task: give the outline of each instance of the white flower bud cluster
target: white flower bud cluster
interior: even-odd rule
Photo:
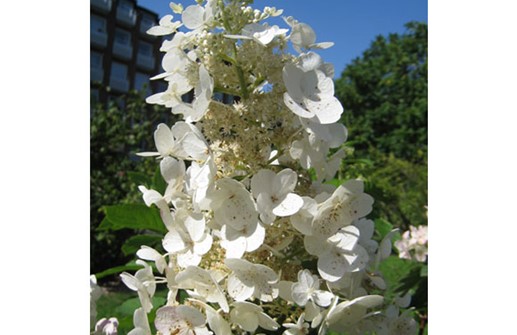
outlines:
[[[138,293],[142,306],[134,312],[135,329],[129,334],[151,334],[146,315],[153,309],[152,300],[157,284],[166,284],[169,291],[167,303],[156,311],[155,326],[159,334],[213,334],[220,335],[253,333],[261,329],[292,334],[307,334],[310,328],[317,328],[321,335],[327,330],[377,331],[381,334],[402,334],[390,331],[390,320],[381,309],[385,302],[381,295],[371,294],[385,288],[384,280],[377,270],[378,263],[391,253],[391,235],[379,243],[373,240],[374,223],[364,217],[372,211],[373,198],[364,192],[363,183],[353,179],[337,187],[323,183],[334,177],[344,153],[338,149],[346,141],[347,130],[339,121],[343,108],[334,96],[333,67],[312,50],[330,47],[332,43],[316,43],[316,36],[311,27],[292,18],[284,18],[289,27],[283,28],[263,22],[265,18],[281,15],[282,11],[267,6],[262,12],[248,6],[251,1],[208,0],[187,7],[171,4],[174,13],[181,14],[181,21],[174,22],[170,14],[148,32],[157,35],[172,35],[172,39],[163,42],[163,73],[153,78],[168,82],[167,91],[150,96],[146,102],[163,105],[184,119],[171,126],[160,124],[154,134],[156,152],[141,153],[142,156],[158,156],[162,177],[168,184],[164,194],[140,186],[146,205],[157,207],[168,232],[163,238],[165,254],[144,245],[137,253],[143,268],[134,275],[123,273],[121,278],[127,286]],[[233,104],[224,104],[213,99],[215,93],[229,94],[235,99]],[[192,103],[183,102],[180,97],[191,90],[195,92]],[[185,290],[188,296],[181,304],[178,300],[178,290]],[[294,56],[286,51],[289,42],[300,53]],[[153,262],[159,275],[155,275],[147,262]],[[186,27],[187,32],[176,32],[177,27]]]

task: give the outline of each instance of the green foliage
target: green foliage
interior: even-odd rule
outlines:
[[[162,235],[156,235],[145,234],[141,235],[136,235],[131,237],[126,241],[122,247],[122,252],[127,256],[131,255],[134,256],[139,249],[143,245],[151,247],[157,250],[161,250]]]
[[[347,156],[343,161],[337,178],[341,181],[356,178],[365,180],[365,191],[374,197],[375,203],[369,217],[374,219],[379,240],[394,228],[399,228],[401,233],[411,226],[427,225],[427,33],[427,24],[411,22],[406,25],[407,31],[403,34],[391,34],[387,37],[378,36],[367,50],[343,71],[342,76],[336,82],[336,94],[342,103],[345,110],[342,120],[349,130],[349,140],[346,145]],[[383,294],[388,299],[410,292],[412,296],[412,304],[420,321],[421,333],[426,333],[427,307],[427,264],[401,259],[394,255],[382,262],[380,268],[387,282],[387,291]]]
[[[352,142],[357,151],[366,152],[373,148],[382,153],[393,154],[397,157],[413,162],[422,162],[427,153],[427,25],[423,23],[411,22],[406,25],[407,31],[404,35],[390,34],[388,38],[379,35],[364,54],[348,65],[336,83],[336,94],[344,106],[343,122],[347,125]]]
[[[362,161],[354,159],[357,153],[350,149],[348,155],[343,161],[338,176],[340,180],[345,180],[357,178],[364,180],[365,184],[365,191],[373,196],[375,200],[372,213],[368,217],[385,220],[390,223],[393,227],[405,230],[411,225],[427,225],[426,207],[427,203],[427,159],[422,163],[414,163],[403,159],[397,158],[392,154],[385,154],[373,149],[366,154],[370,157],[367,165]]]
[[[122,335],[127,334],[134,328],[133,321],[133,311],[142,306],[141,305],[138,297],[135,297],[135,292],[126,290],[123,291],[112,291],[104,293],[97,302],[97,319],[113,317],[117,318],[119,322],[118,333]],[[154,307],[148,315],[149,322],[153,332],[155,334],[154,321],[157,309],[166,303],[166,292],[158,290],[152,299],[152,303]]]
[[[344,106],[343,121],[349,131],[348,154],[343,162],[339,176],[340,179],[360,178],[365,180],[367,192],[375,198],[374,212],[370,216],[388,221],[395,227],[406,229],[411,225],[427,224],[426,210],[427,200],[427,25],[423,23],[411,22],[406,25],[407,31],[403,34],[390,34],[387,38],[379,35],[361,56],[348,65],[336,83],[336,94]]]
[[[129,262],[128,264],[124,265],[116,266],[95,274],[95,275],[97,279],[101,279],[112,275],[121,273],[125,271],[136,271],[141,269],[143,267],[140,265],[136,264],[136,262]]]
[[[153,182],[152,177],[157,169],[157,163],[152,159],[140,159],[135,153],[148,150],[154,147],[153,134],[157,123],[171,121],[163,118],[168,115],[166,110],[147,105],[142,97],[132,93],[108,104],[93,103],[90,127],[90,223],[91,230],[90,249],[90,273],[96,273],[116,265],[127,263],[132,257],[126,256],[120,251],[126,240],[135,234],[135,230],[123,229],[115,233],[111,230],[97,230],[105,215],[102,209],[105,206],[135,203],[141,203],[141,195],[137,187],[141,185],[152,186]]]
[[[148,229],[160,233],[166,233],[167,231],[160,217],[158,208],[152,207],[148,207],[144,204],[123,204],[119,205],[107,206],[104,209],[106,215],[98,229],[105,229],[118,230],[126,228],[133,229]]]

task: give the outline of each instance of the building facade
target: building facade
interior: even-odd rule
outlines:
[[[159,19],[157,14],[137,5],[136,0],[90,0],[91,5],[90,22],[90,81],[92,97],[101,102],[106,102],[132,90],[141,91],[144,97],[165,90],[164,84],[158,81],[150,83],[150,78],[160,72],[161,66],[161,54],[159,50],[163,38],[145,34],[148,29],[158,24]]]

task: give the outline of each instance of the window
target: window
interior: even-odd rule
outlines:
[[[129,46],[131,41],[131,35],[128,31],[121,29],[117,28],[115,31],[114,41],[115,43],[127,46]]]
[[[102,59],[103,59],[102,54],[95,52],[90,52],[90,67],[94,69],[101,69],[103,68]]]
[[[143,91],[147,94],[151,94],[150,85],[150,76],[146,74],[137,72],[135,75],[134,85],[134,89],[135,89],[139,91]]]
[[[143,15],[141,21],[140,26],[140,30],[143,34],[144,33],[150,28],[154,26],[158,25],[155,19],[152,17],[148,15]]]
[[[113,47],[113,53],[121,59],[128,60],[132,58],[133,51],[131,37],[131,33],[125,30],[117,28],[115,31]]]
[[[126,1],[120,1],[118,6],[117,7],[116,16],[117,20],[123,24],[131,26],[134,26],[136,22],[136,11],[134,10],[134,6],[132,2]]]
[[[152,57],[153,55],[153,49],[152,44],[140,41],[138,47],[138,54],[144,56],[148,57]]]
[[[106,20],[103,18],[95,15],[91,15],[90,19],[91,31],[93,33],[98,33],[105,34],[106,32]]]
[[[113,62],[112,64],[109,84],[115,91],[126,92],[129,90],[128,71],[128,66],[124,64],[116,62]]]
[[[104,13],[108,13],[111,9],[112,4],[112,0],[91,0],[90,3],[92,6],[101,11]]]
[[[157,91],[158,92],[165,92],[168,88],[168,84],[166,82],[162,81],[158,81],[157,83],[156,81]]]
[[[128,13],[132,13],[133,9],[133,4],[131,2],[127,1],[120,1],[119,6],[120,9]]]
[[[127,80],[128,66],[124,64],[116,62],[112,62],[111,73],[111,77],[116,79]]]

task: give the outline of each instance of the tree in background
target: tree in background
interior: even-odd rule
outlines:
[[[415,22],[406,23],[407,31],[403,34],[390,34],[387,38],[379,35],[364,53],[345,68],[341,76],[336,82],[336,94],[346,110],[341,119],[348,128],[350,141],[348,145],[352,147],[354,152],[343,162],[340,178],[362,177],[366,180],[368,189],[377,201],[375,209],[378,216],[405,230],[411,225],[421,225],[427,222],[425,207],[427,203],[427,24]]]
[[[364,53],[345,68],[341,76],[336,82],[336,94],[345,109],[341,119],[348,128],[350,140],[347,144],[348,156],[343,160],[338,179],[359,178],[365,179],[365,190],[376,199],[372,216],[380,219],[376,220],[376,227],[380,230],[388,231],[394,227],[400,228],[400,232],[406,231],[412,226],[427,226],[427,33],[427,24],[415,22],[406,23],[407,31],[403,34],[390,34],[387,38],[379,35]],[[393,294],[412,293],[412,304],[416,309],[420,324],[420,334],[423,334],[427,320],[427,262],[415,262],[390,256],[380,268],[393,288]]]
[[[403,34],[390,34],[388,38],[380,35],[363,54],[346,67],[336,84],[336,93],[344,107],[343,121],[347,126],[355,149],[365,153],[372,149],[412,162],[421,163],[426,159],[427,151],[427,24],[415,22],[406,23],[407,32]]]

